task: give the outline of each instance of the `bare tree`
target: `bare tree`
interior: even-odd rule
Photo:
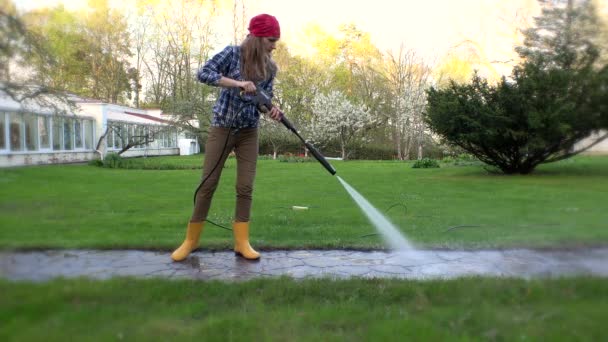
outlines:
[[[393,110],[387,113],[389,116],[388,121],[392,131],[392,136],[397,156],[400,160],[410,159],[410,151],[416,147],[418,159],[422,158],[422,148],[425,132],[425,126],[422,120],[422,115],[426,102],[425,90],[428,88],[431,74],[431,69],[411,50],[406,50],[401,45],[397,57],[389,52],[385,74],[390,86],[391,100]]]
[[[299,142],[296,137],[280,123],[270,119],[265,116],[260,116],[260,136],[259,138],[261,143],[268,143],[272,146],[273,152],[273,159],[276,159],[279,153],[287,144],[291,142],[295,144]]]
[[[0,42],[0,93],[19,103],[25,108],[50,108],[55,114],[66,114],[75,111],[75,105],[65,90],[49,86],[45,79],[44,68],[33,68],[33,60],[37,60],[37,65],[42,65],[46,68],[52,68],[55,61],[42,44],[43,38],[27,28],[16,12],[14,8],[8,7],[8,12],[0,9],[0,34],[3,38]]]
[[[245,28],[245,23],[246,11],[245,0],[233,0],[232,16],[233,34],[233,44],[236,45],[240,43],[244,36]]]
[[[144,66],[145,58],[148,52],[149,47],[147,42],[150,38],[150,28],[152,21],[149,13],[145,11],[141,11],[141,13],[133,17],[136,17],[129,21],[135,23],[130,29],[133,44],[135,61],[135,67],[130,78],[132,82],[131,87],[134,94],[133,104],[137,109],[140,105],[140,99],[142,87],[142,79],[144,72]]]
[[[214,36],[213,23],[218,13],[215,1],[205,0],[179,2],[165,1],[155,1],[145,8],[148,16],[152,19],[147,30],[148,37],[145,55],[142,62],[144,67],[143,78],[146,85],[146,107],[156,106],[176,117],[181,117],[178,121],[182,123],[187,123],[194,119],[198,119],[200,129],[194,130],[200,133],[208,125],[212,104],[215,97],[216,89],[201,84],[196,81],[196,72],[208,58],[212,49]]]

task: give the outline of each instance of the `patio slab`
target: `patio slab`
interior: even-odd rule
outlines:
[[[0,252],[0,277],[15,280],[44,281],[58,277],[72,278],[77,277],[87,277],[97,279],[105,279],[118,276],[129,276],[145,278],[154,278],[214,280],[246,280],[261,277],[287,276],[298,279],[312,277],[348,278],[352,277],[416,279],[448,279],[466,276],[489,276],[526,278],[589,275],[608,278],[608,248],[557,251],[541,251],[524,249],[504,250],[449,251],[443,250],[419,250],[404,252],[324,250],[263,251],[261,260],[254,262],[235,257],[233,252],[219,252],[195,251],[184,262],[173,262],[168,252],[130,250],[54,250],[42,251]]]

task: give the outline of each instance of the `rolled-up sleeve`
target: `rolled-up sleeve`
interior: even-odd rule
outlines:
[[[216,55],[215,55],[202,66],[197,73],[197,77],[199,81],[208,85],[214,86],[218,86],[219,81],[223,75],[227,73],[229,67],[232,59],[233,49],[230,45]]]

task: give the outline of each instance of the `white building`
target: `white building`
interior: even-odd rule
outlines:
[[[582,154],[595,155],[608,155],[608,139],[605,139],[600,142],[584,152]],[[574,146],[575,150],[587,146],[597,139],[607,134],[608,132],[605,130],[601,130],[592,134],[587,138],[583,139]]]
[[[119,152],[127,142],[143,142],[122,153],[124,157],[174,155],[198,153],[200,149],[196,138],[191,134],[179,130],[158,110],[139,109],[87,99],[73,98],[78,108],[67,115],[55,115],[50,108],[43,108],[35,103],[25,104],[19,103],[0,93],[0,167],[61,163],[85,162],[94,159],[98,159],[110,152]]]

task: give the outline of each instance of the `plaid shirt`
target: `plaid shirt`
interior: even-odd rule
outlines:
[[[221,87],[220,95],[213,108],[214,114],[211,125],[218,127],[243,128],[254,128],[258,126],[259,116],[259,112],[255,106],[246,100],[250,100],[250,96],[245,95],[241,98],[239,88],[227,88]],[[238,46],[228,46],[214,56],[201,67],[196,76],[200,82],[213,86],[218,86],[219,81],[222,76],[236,80],[242,80],[240,69],[240,58],[241,48]],[[273,86],[274,74],[270,78],[257,84],[260,87],[266,91],[272,98],[273,92]]]

